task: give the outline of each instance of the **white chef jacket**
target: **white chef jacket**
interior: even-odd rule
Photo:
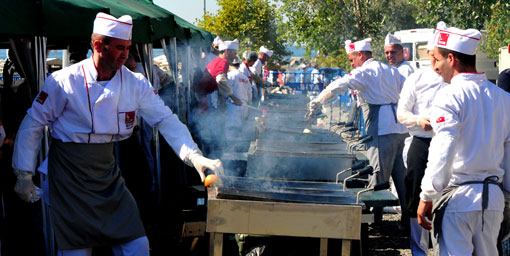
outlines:
[[[247,104],[251,103],[252,92],[251,85],[248,78],[242,73],[237,69],[228,72],[228,80],[229,84],[232,88],[235,96],[241,100],[243,104]],[[242,126],[248,114],[248,108],[245,106],[238,106],[228,101],[226,108],[226,129],[233,126],[240,127]]]
[[[34,172],[40,140],[45,124],[52,128],[51,136],[64,142],[87,143],[104,143],[126,139],[131,135],[137,115],[141,116],[150,126],[157,126],[161,133],[181,159],[186,161],[189,153],[198,150],[188,130],[163,102],[142,74],[131,72],[124,66],[116,72],[113,78],[102,85],[96,79],[98,74],[91,57],[59,71],[52,73],[46,80],[40,93],[29,110],[18,132],[13,159],[13,167],[18,170]]]
[[[251,84],[252,92],[250,95],[253,95],[253,92],[257,92],[257,88],[254,82],[252,84],[252,72],[245,62],[242,62],[238,70],[248,78]],[[251,100],[250,101],[251,103]]]
[[[260,59],[257,59],[255,63],[250,67],[250,70],[257,75],[259,75],[262,79],[263,77],[263,67],[262,63]]]
[[[202,60],[202,61],[201,65],[202,71],[205,70],[206,66],[213,60],[218,57],[218,56],[212,53],[213,52],[208,52]]]
[[[395,116],[391,105],[384,104],[398,103],[400,92],[405,79],[395,68],[370,58],[364,62],[362,66],[353,70],[347,75],[336,80],[329,84],[327,88],[320,93],[319,100],[323,96],[331,98],[338,94],[344,94],[347,89],[358,90],[363,103],[381,105],[378,118],[378,135],[383,135],[396,133],[400,134],[407,133],[407,129],[401,124],[395,121]]]
[[[407,78],[408,77],[414,72],[414,70],[412,66],[406,61],[403,61],[396,67],[401,75],[402,75]]]
[[[239,69],[238,70],[247,77],[251,82],[252,76],[251,78],[252,74],[250,68],[250,66],[249,68],[245,62],[242,62],[240,65]]]
[[[503,160],[510,158],[510,150],[505,150],[505,144],[510,143],[510,95],[492,83],[488,81],[484,73],[460,73],[452,78],[450,85],[444,87],[433,102],[431,110],[431,124],[436,135],[432,139],[429,150],[428,164],[422,181],[420,198],[424,201],[431,201],[440,196],[442,190],[449,185],[458,184],[469,181],[483,181],[486,177],[493,176],[499,177],[499,182],[503,181],[504,170]],[[459,187],[449,202],[446,212],[457,212],[478,211],[482,209],[482,184],[473,184]],[[502,191],[497,186],[489,185],[489,195],[488,210],[495,210],[502,211],[504,206],[504,199]]]
[[[241,73],[239,69],[234,69],[236,70],[229,71],[227,75],[229,84],[233,90],[234,95],[239,99],[241,100],[243,104],[248,104],[250,99],[251,99],[251,85],[250,85],[248,77],[247,77],[242,73]]]
[[[407,127],[411,135],[426,138],[431,138],[433,134],[433,131],[425,131],[419,126],[418,121],[422,118],[430,117],[430,107],[438,92],[447,84],[443,82],[442,77],[430,68],[425,68],[417,71],[409,76],[405,81],[401,92],[397,110],[397,114],[399,121]]]
[[[320,73],[318,69],[313,69],[313,71],[311,73],[312,80],[313,84],[318,84],[322,82],[322,75]]]

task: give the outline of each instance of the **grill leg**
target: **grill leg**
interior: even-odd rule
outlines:
[[[328,238],[320,238],[320,256],[327,256],[328,248]]]
[[[342,256],[350,256],[350,250],[351,244],[351,240],[343,239],[342,242]]]
[[[217,233],[213,232],[211,233],[210,234],[209,254],[211,256],[222,256],[223,240],[223,233]]]

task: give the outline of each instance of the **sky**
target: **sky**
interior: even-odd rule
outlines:
[[[196,24],[196,19],[201,18],[204,12],[204,0],[153,0],[154,3],[159,6],[166,9],[191,23]],[[219,8],[216,0],[205,0],[206,4],[206,11],[215,14]]]

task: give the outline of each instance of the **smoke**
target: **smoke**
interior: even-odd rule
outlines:
[[[240,133],[236,138],[228,140],[223,137],[223,141],[214,143],[222,144],[223,156],[228,155],[230,160],[224,161],[226,175],[243,176],[257,178],[265,178],[289,180],[334,181],[337,172],[349,168],[354,160],[354,156],[346,152],[346,144],[342,142],[339,136],[328,131],[311,127],[304,119],[308,98],[301,95],[282,95],[281,98],[269,98],[256,110],[250,109],[248,117],[244,123]],[[226,120],[217,117],[208,119],[207,126],[217,128]],[[264,189],[279,190],[271,185],[271,181],[257,186],[268,186]],[[234,170],[243,161],[246,165],[244,171]],[[312,134],[303,134],[303,129],[308,127],[312,129]],[[221,138],[210,133],[209,137],[216,139]],[[229,162],[238,162],[232,166]]]
[[[304,117],[307,111],[307,104],[310,99],[304,95],[294,94],[267,94],[264,102],[249,108],[244,107],[247,113],[240,124],[232,124],[232,112],[225,111],[229,103],[219,99],[216,109],[210,96],[207,103],[209,110],[204,113],[196,107],[191,114],[192,132],[198,137],[197,141],[206,158],[222,159],[226,175],[264,179],[291,180],[326,181],[334,181],[337,173],[350,167],[355,158],[353,154],[348,154],[346,144],[342,142],[340,136],[323,129],[313,127],[305,121]],[[259,189],[274,191],[282,190],[269,181],[256,184]],[[304,128],[310,129],[312,134],[303,134]],[[222,185],[228,187],[229,182]]]

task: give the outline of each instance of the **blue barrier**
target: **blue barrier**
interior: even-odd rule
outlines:
[[[285,83],[285,86],[287,86],[298,91],[312,91],[319,92],[323,90],[323,83],[313,84],[315,83]]]

